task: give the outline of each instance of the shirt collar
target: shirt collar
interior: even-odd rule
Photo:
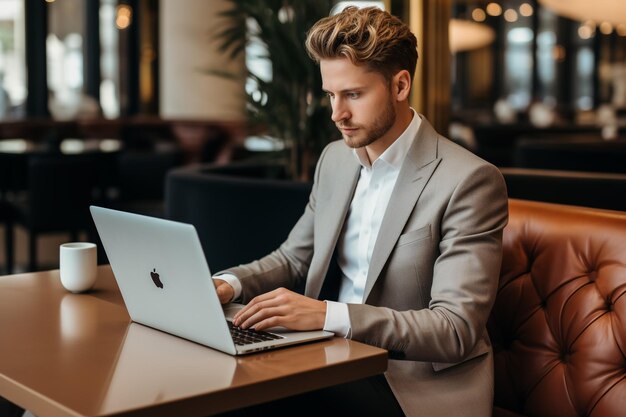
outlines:
[[[419,128],[421,123],[421,119],[417,114],[414,109],[411,108],[413,116],[410,123],[402,134],[382,153],[378,159],[399,170]],[[354,154],[361,165],[366,168],[371,168],[372,166],[369,160],[365,147],[352,149]]]

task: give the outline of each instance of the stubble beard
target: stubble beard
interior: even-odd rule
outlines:
[[[339,124],[336,126],[345,128],[356,127],[363,131],[364,137],[342,135],[345,142],[351,148],[360,148],[370,145],[386,134],[394,124],[396,120],[396,110],[391,101],[390,101],[381,115],[377,118],[368,126],[360,126],[352,125],[348,122]]]

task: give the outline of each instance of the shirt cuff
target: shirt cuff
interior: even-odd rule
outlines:
[[[333,332],[336,336],[340,336],[346,338],[350,338],[351,334],[351,326],[348,308],[348,304],[325,300],[327,308],[324,326],[323,330]]]
[[[231,274],[221,274],[223,275],[218,275],[211,277],[214,279],[219,279],[224,281],[229,284],[233,288],[234,292],[234,297],[228,302],[232,302],[239,299],[241,297],[242,289],[241,283],[239,279],[235,276]]]

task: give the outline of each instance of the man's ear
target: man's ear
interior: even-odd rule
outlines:
[[[393,92],[397,101],[402,101],[406,100],[409,96],[410,91],[411,87],[411,78],[409,72],[406,70],[402,70],[394,75],[393,80]]]

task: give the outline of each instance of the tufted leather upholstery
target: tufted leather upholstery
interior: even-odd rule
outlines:
[[[495,355],[495,401],[494,416],[570,417],[575,416],[608,417],[626,416],[626,212],[620,212],[510,199],[510,222],[504,232],[504,254],[498,294],[489,324]]]

